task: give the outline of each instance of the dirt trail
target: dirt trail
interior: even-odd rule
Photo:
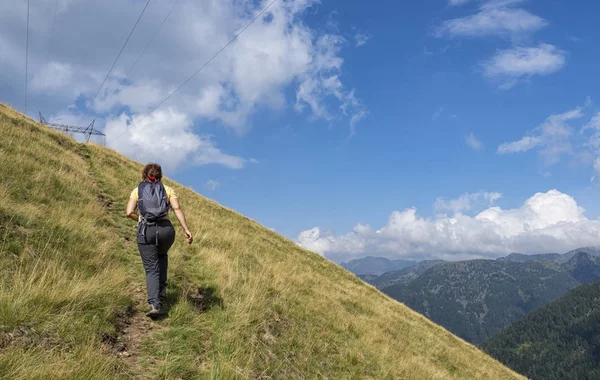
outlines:
[[[144,368],[148,368],[147,364],[154,365],[152,357],[148,363],[143,363],[140,351],[142,343],[146,340],[154,333],[163,328],[145,315],[148,307],[145,297],[145,293],[142,287],[136,287],[133,292],[133,298],[134,302],[131,308],[123,315],[119,316],[115,324],[116,328],[116,332],[114,335],[106,336],[104,340],[108,351],[120,359],[136,378],[148,378],[148,376],[143,376]]]
[[[129,290],[133,300],[132,306],[122,314],[117,316],[115,323],[115,333],[103,336],[104,348],[108,353],[116,356],[124,363],[126,368],[134,378],[151,378],[148,373],[149,364],[154,365],[153,358],[148,358],[149,362],[143,363],[140,350],[143,342],[150,338],[153,333],[163,328],[145,315],[148,309],[144,284],[130,284]],[[101,175],[95,168],[91,159],[91,152],[87,145],[79,144],[79,153],[89,165],[89,173],[97,190],[97,201],[105,208],[108,215],[113,218],[116,223],[115,232],[117,236],[121,236],[126,240],[127,244],[131,244],[131,229],[118,223],[122,218],[121,214],[114,208],[115,200],[111,198]]]

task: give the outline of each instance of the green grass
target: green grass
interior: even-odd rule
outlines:
[[[136,290],[144,287],[143,271],[134,238],[134,223],[123,216],[128,195],[138,182],[142,166],[102,146],[79,144],[67,137],[39,125],[12,110],[0,105],[0,250],[0,377],[14,379],[114,378],[215,379],[299,378],[436,379],[514,379],[520,377],[488,356],[375,289],[342,268],[185,187],[166,179],[176,190],[195,238],[193,246],[186,245],[178,228],[178,238],[170,253],[168,297],[170,306],[169,317],[152,324],[153,328],[143,334],[136,356],[118,359],[106,337],[118,337],[123,320],[136,308]]]

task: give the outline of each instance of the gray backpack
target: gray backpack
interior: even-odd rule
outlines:
[[[138,231],[141,235],[145,243],[146,241],[146,230],[147,226],[155,226],[158,220],[162,219],[167,216],[170,207],[164,186],[160,181],[156,182],[150,182],[142,181],[138,187],[138,201],[137,205],[141,218],[141,220],[138,226]],[[156,239],[155,244],[158,245],[158,227],[156,230]]]

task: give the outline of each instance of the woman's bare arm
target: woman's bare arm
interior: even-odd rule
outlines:
[[[189,244],[191,244],[193,240],[192,235],[187,226],[185,216],[183,212],[180,207],[180,205],[177,198],[170,199],[170,203],[176,216],[184,231],[186,242]]]
[[[140,219],[135,211],[136,207],[136,203],[135,199],[129,199],[126,210],[126,216],[133,220],[137,221]]]

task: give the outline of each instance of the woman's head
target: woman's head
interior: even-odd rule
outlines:
[[[162,177],[162,171],[161,166],[155,163],[148,163],[144,168],[142,174],[142,179],[145,181],[153,182],[160,181]]]

